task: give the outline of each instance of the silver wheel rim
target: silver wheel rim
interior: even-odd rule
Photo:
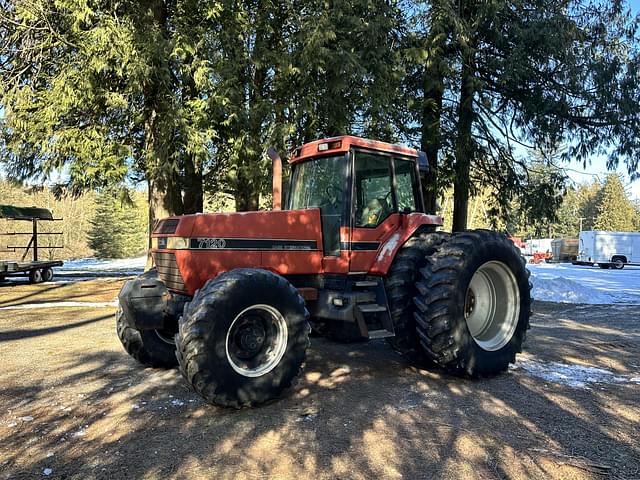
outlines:
[[[253,378],[262,376],[273,370],[283,358],[287,346],[288,330],[285,319],[277,309],[265,304],[256,304],[245,309],[236,316],[228,329],[225,341],[226,358],[234,371],[243,376]]]
[[[520,311],[520,295],[515,276],[512,272],[504,263],[497,261],[491,261],[483,264],[474,274],[467,290],[464,310],[467,327],[475,342],[483,349],[487,351],[495,351],[505,346],[511,339],[518,323]]]

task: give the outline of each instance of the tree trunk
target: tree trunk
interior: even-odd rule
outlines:
[[[444,35],[440,34],[439,25],[434,25],[428,39],[431,49],[431,55],[425,67],[423,81],[423,87],[424,95],[422,109],[422,132],[421,149],[426,153],[430,169],[422,177],[422,188],[426,213],[435,214],[437,209],[438,187],[438,155],[441,148],[441,141],[440,136],[442,108],[444,89],[445,61],[443,57]]]
[[[183,202],[184,206],[183,210],[184,214],[190,214],[203,212],[203,178],[202,171],[198,169],[191,155],[185,153],[184,189],[184,193]]]
[[[156,220],[169,216],[183,214],[183,208],[179,176],[175,171],[175,167],[171,164],[169,147],[171,134],[167,127],[167,116],[170,115],[166,99],[168,95],[162,90],[170,88],[162,83],[162,78],[170,76],[158,66],[158,72],[152,74],[144,88],[144,151],[146,175],[148,184],[149,214],[149,232],[153,230]],[[157,39],[159,49],[166,49],[168,40],[170,35],[167,27],[168,13],[165,1],[157,0],[151,3],[151,7],[154,17],[154,26],[162,33]]]
[[[236,211],[240,212],[249,211],[257,211],[259,208],[259,195],[254,191],[250,188],[236,188],[235,194],[234,196],[236,204]]]
[[[452,227],[453,231],[464,231],[467,227],[468,205],[470,185],[470,168],[474,152],[472,130],[474,118],[473,101],[475,90],[475,84],[474,77],[475,73],[474,62],[475,55],[471,49],[463,58],[463,62],[457,126],[455,174],[454,183],[454,207]]]

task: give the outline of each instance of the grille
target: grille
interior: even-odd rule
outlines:
[[[157,224],[154,230],[154,233],[171,234],[175,233],[177,227],[180,219],[167,219],[165,220],[160,220]]]
[[[186,291],[183,279],[181,275],[173,253],[159,252],[154,254],[154,259],[160,279],[163,281],[168,289],[182,292]]]

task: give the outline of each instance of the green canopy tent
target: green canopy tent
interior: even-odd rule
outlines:
[[[19,207],[11,205],[0,205],[0,218],[5,218],[15,220],[54,220],[52,213],[50,210],[44,208],[32,207]]]

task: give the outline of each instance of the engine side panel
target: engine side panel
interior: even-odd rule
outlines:
[[[185,247],[177,249],[155,248],[152,252],[161,278],[171,279],[173,290],[192,295],[208,280],[228,270],[245,267],[264,268],[283,275],[299,275],[318,274],[322,272],[322,239],[320,213],[318,209],[302,210],[190,215],[181,217],[174,235],[153,234],[158,238],[176,236],[188,239]],[[166,256],[175,257],[175,264],[167,263]]]

